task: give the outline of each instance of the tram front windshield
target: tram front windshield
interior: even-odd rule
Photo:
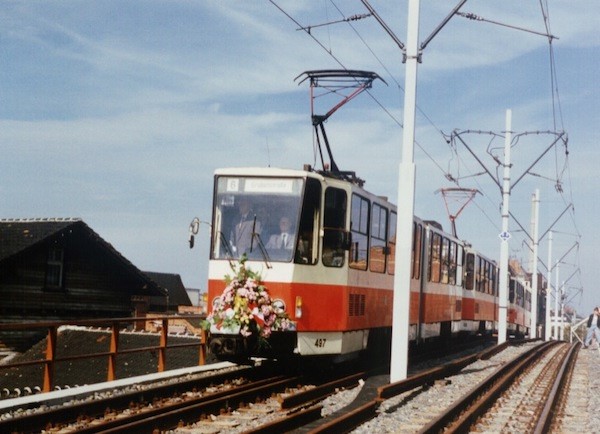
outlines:
[[[298,243],[298,223],[301,207],[301,202],[304,180],[297,178],[279,178],[219,176],[216,181],[211,259],[221,259],[240,258],[244,253],[250,259],[290,262],[294,257]]]

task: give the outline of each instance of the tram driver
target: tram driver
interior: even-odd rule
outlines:
[[[249,254],[253,250],[258,248],[258,242],[253,233],[260,234],[261,230],[261,223],[256,219],[256,215],[252,210],[249,198],[241,196],[238,201],[238,215],[234,222],[235,224],[230,235],[230,239],[234,254],[241,257],[244,253]]]

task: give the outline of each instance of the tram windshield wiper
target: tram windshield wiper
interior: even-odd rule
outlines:
[[[253,239],[256,238],[258,246],[266,266],[269,269],[273,268],[272,267],[268,253],[265,246],[259,233],[253,232],[252,237],[253,235]]]
[[[230,266],[234,265],[233,264],[232,260],[235,260],[233,253],[229,244],[223,232],[222,231],[218,231],[217,233],[220,240],[220,243],[223,247],[226,252],[226,258],[229,262]],[[215,244],[216,246],[216,241]]]

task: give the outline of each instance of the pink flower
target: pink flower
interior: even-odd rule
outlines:
[[[226,278],[228,283],[220,296],[213,305],[213,310],[207,317],[207,323],[220,329],[224,324],[241,326],[240,335],[244,337],[249,337],[255,332],[264,338],[268,338],[273,330],[283,330],[295,328],[294,324],[287,316],[286,312],[275,313],[268,291],[260,282],[260,280],[255,278],[256,274],[246,268],[243,259],[234,279]]]

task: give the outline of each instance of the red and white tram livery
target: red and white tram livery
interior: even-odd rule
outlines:
[[[293,353],[303,356],[345,356],[367,349],[369,343],[391,336],[392,300],[396,234],[396,205],[363,189],[362,183],[305,167],[304,171],[273,168],[233,168],[216,170],[215,176],[208,292],[209,304],[220,296],[224,288],[224,276],[231,273],[231,261],[238,261],[245,253],[248,267],[259,273],[275,304],[286,311],[296,324],[296,331],[282,332],[273,342],[272,350]],[[494,263],[463,242],[444,232],[439,224],[414,218],[410,312],[410,340],[417,342],[439,337],[448,338],[461,333],[491,333],[496,325],[498,271]],[[249,356],[257,351],[244,344],[242,336],[221,332],[210,335],[210,350],[221,358]],[[522,331],[525,326],[524,312],[527,307],[523,301],[514,317]]]

